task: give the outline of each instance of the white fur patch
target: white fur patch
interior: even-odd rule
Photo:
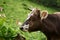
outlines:
[[[29,24],[23,26],[23,30],[26,31],[29,29]]]
[[[29,14],[28,15],[27,21],[32,15],[33,17],[33,13]]]
[[[60,14],[60,12],[56,12],[53,14]]]
[[[37,8],[33,8],[32,10],[28,15],[27,21],[31,16],[33,16],[34,12],[36,9]]]

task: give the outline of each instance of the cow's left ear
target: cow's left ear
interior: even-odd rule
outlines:
[[[41,20],[46,19],[48,15],[48,11],[44,10],[43,12],[42,10],[40,14]]]

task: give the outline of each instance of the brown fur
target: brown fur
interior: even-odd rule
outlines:
[[[29,19],[24,22],[22,26],[24,26],[24,24],[29,24],[29,28],[28,31],[31,32],[37,31],[41,31],[46,35],[47,39],[48,40],[60,40],[60,14],[48,14],[48,17],[45,19],[41,20],[40,15],[41,11],[40,13],[40,10],[36,9],[35,11],[36,13],[33,12],[34,15],[29,18]]]

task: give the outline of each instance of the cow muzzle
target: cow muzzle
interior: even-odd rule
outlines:
[[[29,28],[29,24],[25,25],[24,25],[19,28],[24,31],[28,31]]]

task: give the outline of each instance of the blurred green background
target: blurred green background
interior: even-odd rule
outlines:
[[[18,29],[20,28],[16,25],[16,20],[18,20],[23,23],[25,19],[26,19],[28,14],[29,14],[30,10],[27,10],[32,7],[33,8],[37,8],[41,10],[47,10],[49,14],[51,14],[55,12],[59,12],[60,10],[60,0],[0,0],[0,7],[4,8],[2,9],[4,10],[0,11],[0,14],[5,14],[6,15],[6,19],[5,17],[0,17],[0,40],[13,40],[13,36],[14,38],[17,34],[18,33],[19,33],[27,39],[25,40],[46,40],[46,36],[40,31],[30,33],[28,32],[20,32],[22,31]]]

